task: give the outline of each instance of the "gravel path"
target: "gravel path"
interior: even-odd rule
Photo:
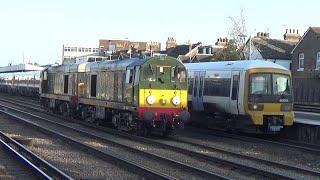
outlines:
[[[24,138],[31,138],[33,141],[33,146],[28,148],[45,159],[50,163],[57,167],[71,176],[77,179],[92,179],[90,178],[99,179],[140,179],[142,178],[124,168],[114,165],[110,162],[103,161],[96,157],[92,155],[85,153],[70,146],[64,142],[58,139],[54,139],[48,136],[33,129],[26,128],[26,126],[20,124],[15,121],[8,118],[0,114],[0,130],[11,136],[20,136]]]

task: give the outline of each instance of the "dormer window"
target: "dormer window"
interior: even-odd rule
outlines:
[[[316,60],[316,69],[319,70],[320,68],[320,50],[318,53],[317,51]]]
[[[297,70],[304,70],[304,53],[300,53],[299,56],[299,69]]]

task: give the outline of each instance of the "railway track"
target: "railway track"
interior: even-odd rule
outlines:
[[[109,129],[101,129],[101,127],[93,127],[96,129],[115,135],[121,136],[128,139],[135,141],[139,141],[144,143],[162,148],[173,150],[179,153],[181,153],[204,160],[220,164],[228,168],[230,168],[241,173],[245,172],[250,174],[254,177],[265,177],[281,179],[289,179],[299,177],[299,173],[303,177],[308,176],[312,177],[316,177],[320,176],[319,172],[310,171],[312,170],[303,169],[279,163],[269,161],[239,154],[226,151],[221,149],[210,147],[205,146],[194,142],[189,142],[184,140],[173,138],[171,143],[167,141],[163,140],[157,140],[139,137],[134,136],[123,133]],[[189,150],[185,148],[178,147],[177,144],[184,144],[188,146],[193,146],[200,150],[205,152],[222,153],[222,154],[234,157],[236,159],[249,161],[261,164],[264,164],[265,168],[270,170],[268,171],[264,170],[251,166],[246,165],[232,161],[214,157],[215,156],[210,156],[203,153],[198,153],[195,151]],[[287,176],[280,173],[276,173],[272,172],[272,168],[279,168],[284,171],[288,171],[295,176]],[[102,137],[97,137],[97,135],[89,134],[86,132],[81,132],[86,134],[86,136],[90,136],[94,138],[106,141],[106,139],[102,139]],[[110,142],[114,145],[119,146],[123,146],[116,142]],[[200,175],[204,173],[197,170]],[[131,149],[131,151],[137,151],[132,149]]]
[[[252,137],[251,135],[237,134],[225,133],[227,132],[220,131],[216,129],[208,128],[193,128],[194,132],[197,133],[205,134],[213,136],[234,139],[246,142],[252,142],[257,143],[274,145],[281,146],[285,148],[288,148],[297,149],[301,151],[318,155],[320,154],[320,149],[318,145],[306,143],[285,139],[272,138],[266,137]]]
[[[43,179],[72,179],[72,178],[63,172],[46,161],[39,156],[28,150],[28,149],[12,138],[8,136],[4,133],[0,131],[0,144],[7,153],[11,155],[16,159],[24,166],[35,174],[38,178]]]
[[[5,113],[14,118],[26,124],[51,135],[62,139],[67,141],[73,145],[78,147],[88,152],[98,155],[102,158],[111,158],[115,159],[119,162],[122,162],[122,164],[128,166],[132,166],[131,168],[139,169],[139,171],[143,171],[143,174],[149,174],[149,176],[158,179],[186,179],[186,177],[196,177],[196,179],[206,179],[210,178],[219,179],[229,179],[218,174],[198,168],[189,165],[185,163],[182,163],[176,160],[171,159],[149,152],[140,150],[118,142],[99,136],[94,133],[90,133],[73,127],[57,123],[38,116],[38,117],[29,113],[18,110],[10,107],[1,105],[3,109],[6,108],[6,111],[1,110],[2,113]],[[148,160],[146,158],[150,159],[148,163],[153,162],[153,164],[162,163],[162,168],[154,169],[149,167],[153,166],[148,166],[143,162]],[[164,173],[169,169],[165,166],[170,167],[172,172],[181,171],[180,176],[175,177]],[[38,120],[37,122],[33,122],[29,120],[16,115],[23,113],[25,115],[32,116],[34,121],[36,117]],[[132,153],[131,158],[125,158],[124,151]],[[117,150],[113,149],[109,151],[104,149],[107,147],[117,147]],[[51,126],[50,129],[44,126],[43,124],[47,124],[50,123],[56,127]],[[93,142],[99,144],[99,146],[94,146],[89,144],[88,142]],[[163,167],[165,172],[160,172]],[[44,121],[40,126],[41,122],[39,121]]]

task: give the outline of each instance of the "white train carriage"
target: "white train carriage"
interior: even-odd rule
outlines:
[[[238,61],[206,62],[207,63],[193,63],[185,64],[188,70],[189,90],[188,89],[189,101],[189,108],[191,111],[193,121],[209,121],[225,128],[238,129],[248,132],[256,132],[271,133],[278,132],[284,127],[292,125],[294,115],[292,109],[292,104],[291,75],[290,71],[283,67],[274,63],[261,60],[240,60]]]
[[[30,96],[38,96],[39,94],[39,89],[40,71],[26,71],[24,72],[12,72],[0,73],[0,91],[3,92],[15,94]]]

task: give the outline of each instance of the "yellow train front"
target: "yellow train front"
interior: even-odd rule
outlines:
[[[260,131],[267,133],[271,133],[278,132],[283,128],[288,126],[292,126],[294,117],[293,108],[293,104],[291,82],[291,75],[290,71],[279,69],[261,68],[263,69],[253,69],[248,71],[248,87],[249,87],[246,91],[245,106],[245,110],[249,116],[252,122],[258,127]]]

